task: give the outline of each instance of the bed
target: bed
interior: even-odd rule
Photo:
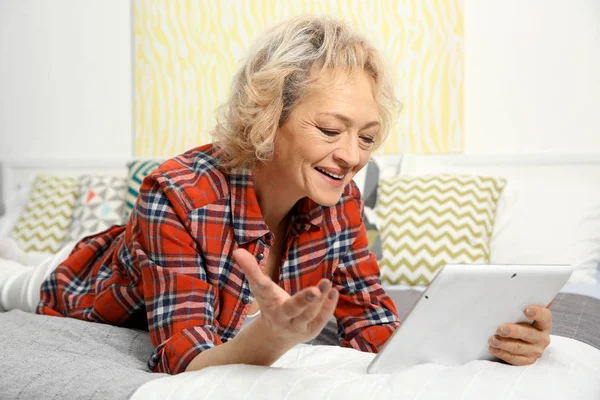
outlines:
[[[30,314],[17,310],[0,314],[1,371],[0,399],[123,399],[244,398],[288,398],[292,399],[321,398],[384,398],[388,395],[398,398],[439,398],[440,393],[445,393],[444,398],[523,398],[515,395],[533,385],[526,375],[540,379],[542,374],[549,374],[541,381],[547,383],[553,375],[560,376],[561,385],[538,385],[536,398],[561,398],[579,388],[577,399],[600,399],[600,299],[576,294],[560,293],[553,305],[554,323],[553,341],[543,366],[513,367],[487,361],[475,361],[461,367],[443,367],[428,365],[411,368],[403,374],[367,376],[365,370],[372,355],[337,347],[335,323],[330,322],[311,346],[298,346],[285,355],[274,367],[227,366],[176,376],[149,373],[145,364],[152,345],[147,332],[95,323]],[[421,293],[415,290],[389,291],[402,317],[406,315]],[[362,384],[350,385],[349,377]],[[372,392],[370,396],[363,397],[367,389]],[[451,378],[454,386],[446,385]]]
[[[487,361],[475,361],[459,367],[418,366],[394,375],[366,375],[366,367],[374,355],[338,347],[335,322],[331,322],[312,343],[295,347],[270,368],[237,365],[211,368],[203,371],[175,376],[150,373],[145,365],[153,347],[147,332],[75,320],[29,314],[16,310],[0,313],[0,399],[51,399],[74,398],[88,399],[281,398],[295,399],[316,398],[417,398],[421,399],[438,398],[559,398],[600,399],[600,283],[586,271],[585,279],[575,280],[564,287],[552,307],[554,318],[553,342],[543,358],[533,366],[520,368]],[[402,172],[427,173],[443,170],[505,172],[539,181],[541,172],[530,173],[536,164],[546,164],[554,177],[557,171],[570,170],[575,175],[593,180],[600,172],[600,158],[579,159],[551,156],[535,159],[527,157],[507,159],[463,156],[456,158],[436,158],[435,167],[409,157],[403,161]],[[9,163],[3,170],[4,201],[7,205],[7,214],[0,218],[0,238],[7,233],[18,212],[11,205],[15,198],[27,196],[26,187],[34,172],[50,170],[54,173],[109,173],[125,177],[124,160],[36,160]],[[600,249],[598,237],[600,205],[597,188],[572,195],[586,198],[587,204],[597,206],[586,211],[585,221],[598,225],[586,238],[586,246]],[[403,319],[421,292],[413,288],[386,286]],[[509,236],[524,226],[506,226],[507,222],[521,218],[511,215],[502,220],[504,236]],[[495,236],[494,249],[499,253],[510,244]],[[549,253],[556,250],[549,241],[539,246]],[[550,203],[546,201],[544,207],[559,207]],[[581,229],[579,222],[572,229]],[[513,254],[521,249],[513,248]]]

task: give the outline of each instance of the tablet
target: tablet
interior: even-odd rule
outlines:
[[[430,363],[445,365],[460,365],[473,360],[491,360],[496,359],[489,351],[489,340],[501,325],[507,323],[530,322],[523,314],[526,307],[533,305],[547,306],[567,281],[572,271],[571,265],[466,265],[452,264],[442,268],[399,327],[368,366],[367,373],[390,373],[419,364]]]

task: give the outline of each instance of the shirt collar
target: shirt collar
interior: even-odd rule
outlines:
[[[231,195],[231,208],[235,239],[238,244],[243,244],[258,239],[270,231],[264,220],[255,193],[252,175],[250,169],[240,169],[232,172],[229,176]]]
[[[231,195],[231,205],[232,217],[235,237],[237,244],[244,244],[257,239],[270,232],[268,227],[265,222],[257,200],[254,186],[252,172],[248,169],[239,169],[232,172],[229,176]],[[296,205],[294,213],[291,222],[291,233],[295,235],[314,229],[320,229],[323,221],[323,211],[321,206],[309,198],[303,198]]]
[[[296,204],[296,212],[292,220],[292,227],[296,232],[296,234],[309,231],[311,229],[320,229],[323,221],[323,207],[309,198],[305,197]]]

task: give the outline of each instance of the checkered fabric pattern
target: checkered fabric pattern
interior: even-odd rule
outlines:
[[[126,184],[127,186],[126,190],[125,205],[123,209],[123,220],[127,222],[135,206],[135,203],[139,194],[140,187],[144,178],[156,169],[157,169],[162,161],[154,159],[142,159],[129,162],[127,165],[128,169],[128,175]]]
[[[225,174],[219,168],[220,155],[210,144],[190,151],[165,163],[143,180],[138,201],[128,224],[124,227],[115,227],[80,242],[69,256],[43,284],[38,313],[122,325],[140,310],[144,314],[155,349],[147,364],[152,371],[176,374],[183,371],[197,354],[233,338],[239,331],[254,299],[242,270],[234,261],[232,253],[238,246],[246,249],[265,263],[274,239],[263,219],[253,186],[252,174],[246,170]],[[286,251],[280,271],[279,285],[292,295],[326,276],[341,293],[335,313],[342,345],[364,351],[377,352],[399,324],[394,304],[381,287],[377,262],[368,248],[366,231],[363,224],[363,205],[358,188],[353,184],[347,187],[338,204],[332,207],[323,207],[305,198],[296,205],[288,234]]]

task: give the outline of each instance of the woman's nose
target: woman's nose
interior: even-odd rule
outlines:
[[[334,157],[338,159],[345,164],[350,168],[356,167],[360,161],[360,151],[358,143],[356,139],[351,135],[347,135],[347,139],[340,142],[340,146],[339,146],[334,153]]]

